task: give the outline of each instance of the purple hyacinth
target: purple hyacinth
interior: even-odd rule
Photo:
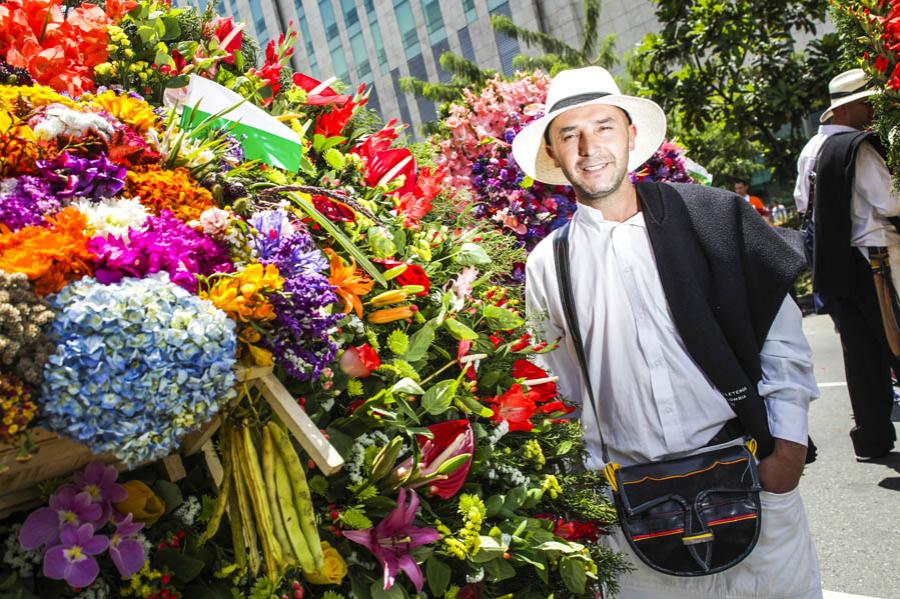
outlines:
[[[15,231],[27,226],[43,225],[46,217],[54,214],[60,210],[60,203],[53,194],[49,183],[42,178],[30,176],[23,176],[12,182],[11,189],[6,193],[0,194],[0,223],[6,225],[10,230]]]
[[[94,502],[89,492],[79,492],[74,486],[63,486],[49,499],[49,507],[37,509],[26,518],[19,535],[20,546],[28,550],[36,549],[44,545],[54,545],[60,538],[61,529],[70,525],[92,524],[98,522],[102,516],[102,507]]]
[[[53,191],[58,197],[65,198],[84,197],[94,199],[99,199],[116,196],[125,186],[126,168],[110,162],[104,154],[95,159],[78,157],[66,151],[50,161],[40,160],[37,164],[42,175],[52,186]]]
[[[116,529],[109,541],[109,551],[110,557],[121,575],[125,578],[130,578],[142,568],[146,558],[144,547],[134,536],[144,527],[143,523],[133,523],[133,514],[129,514],[115,523]]]
[[[193,293],[197,291],[197,274],[207,276],[219,272],[231,272],[233,268],[227,248],[208,236],[191,228],[179,220],[168,210],[163,210],[160,215],[149,217],[143,231],[129,230],[128,240],[115,236],[91,238],[87,246],[97,256],[95,277],[104,284],[116,283],[126,276],[140,278],[161,271],[168,271],[171,281]]]
[[[44,557],[43,574],[48,578],[58,580],[65,580],[67,584],[75,588],[83,588],[92,584],[99,573],[99,566],[94,556],[99,554],[106,550],[109,544],[109,539],[101,535],[94,535],[94,527],[90,524],[84,524],[80,526],[70,525],[65,526],[61,533],[60,544],[48,549]]]
[[[112,504],[126,500],[127,492],[123,486],[116,483],[118,472],[114,466],[108,466],[98,461],[92,461],[83,471],[75,473],[74,482],[79,491],[89,492],[93,502],[100,505],[102,509],[102,514],[98,521],[94,523],[99,530],[108,520],[112,511]]]

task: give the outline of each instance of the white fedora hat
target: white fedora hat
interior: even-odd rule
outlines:
[[[833,110],[838,107],[878,93],[878,88],[869,87],[870,79],[860,67],[840,73],[829,82],[829,93],[832,105],[820,116],[820,122],[825,122],[833,116]]]
[[[666,129],[666,117],[661,107],[651,100],[622,94],[611,74],[601,67],[593,66],[559,72],[551,81],[546,102],[547,113],[521,130],[513,140],[512,149],[515,160],[527,175],[536,180],[555,185],[568,185],[569,182],[562,171],[546,151],[544,134],[551,121],[561,113],[584,105],[605,104],[619,107],[628,114],[637,131],[634,148],[629,155],[628,171],[633,171],[653,155],[664,140]]]

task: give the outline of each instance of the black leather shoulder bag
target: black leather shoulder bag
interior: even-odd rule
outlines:
[[[622,467],[610,461],[605,442],[600,433],[604,474],[611,488],[624,535],[637,556],[652,569],[673,576],[702,576],[724,571],[742,561],[754,548],[759,536],[761,521],[760,489],[754,441],[720,448],[702,449],[687,457]],[[599,428],[600,418],[588,369],[572,292],[568,251],[568,223],[555,234],[554,255],[561,300],[568,330],[572,338],[589,399]]]

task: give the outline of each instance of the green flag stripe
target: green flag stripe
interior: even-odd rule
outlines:
[[[240,139],[247,160],[259,160],[272,166],[295,172],[299,169],[301,158],[301,147],[299,138],[295,141],[274,134],[242,123],[223,118],[219,118],[212,121],[212,127],[225,129]],[[184,106],[182,118],[182,126],[186,127],[193,120],[196,125],[214,114]]]

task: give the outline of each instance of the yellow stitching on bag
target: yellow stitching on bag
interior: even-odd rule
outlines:
[[[708,541],[713,539],[713,535],[711,532],[701,533],[701,534],[686,536],[682,537],[682,542],[686,545],[690,545],[697,544]]]
[[[717,461],[708,467],[703,469],[682,474],[663,477],[646,476],[641,479],[633,481],[627,481],[623,483],[627,485],[641,483],[648,480],[661,481],[679,478],[683,478],[708,471],[719,465],[730,465],[746,461],[748,461],[748,458],[739,458],[739,459],[727,462]]]

